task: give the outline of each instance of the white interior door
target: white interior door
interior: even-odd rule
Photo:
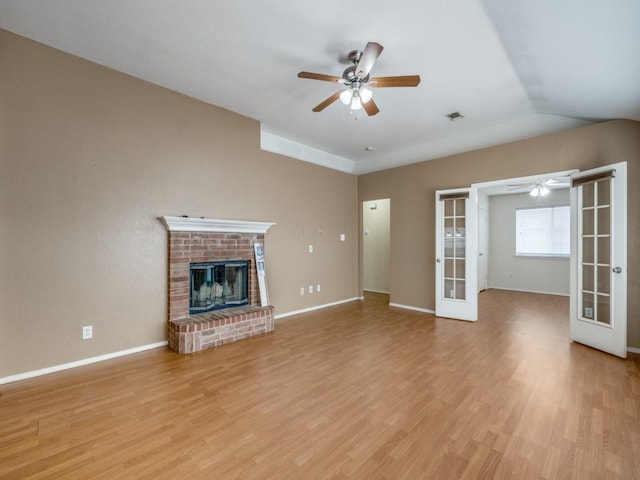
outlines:
[[[578,173],[571,176],[571,235],[572,239],[571,258],[571,281],[570,332],[572,340],[626,359],[627,321],[626,303],[627,271],[626,246],[627,234],[626,229],[627,181],[626,162]]]
[[[436,191],[436,316],[473,321],[477,320],[477,265],[478,261],[477,208],[477,191],[475,188]]]

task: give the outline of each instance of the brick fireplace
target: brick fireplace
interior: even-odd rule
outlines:
[[[165,216],[160,218],[168,229],[168,255],[169,259],[168,286],[168,341],[170,348],[179,353],[192,353],[264,333],[274,331],[274,308],[269,305],[261,305],[261,300],[254,248],[255,243],[264,243],[265,232],[274,224],[265,222],[253,222]],[[248,305],[230,308],[192,315],[189,312],[190,274],[190,263],[225,261],[230,260],[245,260],[249,262],[249,300]]]

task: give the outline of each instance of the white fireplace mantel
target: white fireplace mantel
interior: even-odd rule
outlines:
[[[266,233],[269,228],[276,223],[264,222],[199,218],[191,217],[182,217],[164,216],[160,218],[166,227],[168,231],[189,232],[209,232],[232,233]]]

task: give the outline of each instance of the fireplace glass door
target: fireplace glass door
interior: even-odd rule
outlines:
[[[225,261],[220,262],[209,262],[191,263],[190,268],[190,310],[191,314],[248,304],[248,261]]]

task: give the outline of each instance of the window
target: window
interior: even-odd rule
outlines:
[[[570,209],[568,205],[557,206],[526,208],[516,209],[516,256],[542,256],[565,257],[570,256]]]

